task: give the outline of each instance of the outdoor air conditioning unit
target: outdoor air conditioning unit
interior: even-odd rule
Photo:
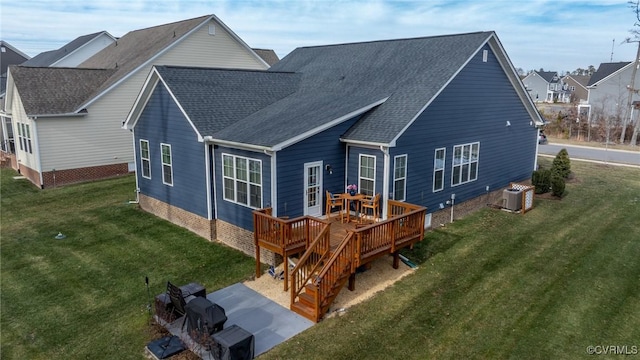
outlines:
[[[514,211],[519,211],[522,207],[522,190],[514,189],[505,189],[503,192],[503,207],[509,210]]]

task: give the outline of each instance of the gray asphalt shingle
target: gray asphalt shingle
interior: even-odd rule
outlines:
[[[618,62],[614,63],[601,63],[598,68],[596,72],[592,74],[591,78],[590,78],[587,86],[591,86],[595,84],[610,75],[631,63],[629,62]]]

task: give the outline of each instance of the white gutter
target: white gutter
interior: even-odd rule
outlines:
[[[341,137],[340,141],[349,144],[356,145],[364,147],[373,148],[390,147],[394,147],[390,144],[384,143],[370,142],[357,140],[343,139]]]
[[[28,117],[34,120],[38,119],[39,118],[47,118],[68,117],[80,117],[88,115],[88,112],[84,111],[86,112],[72,113],[52,114],[44,114],[28,115]]]
[[[382,219],[386,221],[386,210],[388,205],[389,197],[389,186],[390,156],[388,147],[380,146],[380,150],[383,154],[383,193],[382,195],[383,199],[382,210],[381,208],[382,215]]]
[[[240,149],[263,152],[264,151],[273,151],[273,149],[265,146],[249,144],[244,144],[231,141],[215,139],[211,136],[203,136],[203,141],[208,142],[219,145],[224,146]]]
[[[212,195],[213,199],[214,206],[217,205],[215,201],[215,191],[211,192],[211,179],[215,179],[215,165],[212,170],[209,163],[211,163],[209,155],[209,147],[211,147],[212,155],[213,157],[213,151],[215,151],[211,144],[204,143],[205,159],[205,175],[206,183],[207,205],[207,220],[213,220],[212,209]],[[217,207],[215,212],[217,215]]]

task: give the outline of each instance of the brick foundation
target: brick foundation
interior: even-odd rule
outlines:
[[[18,172],[34,184],[39,187],[41,187],[40,180],[39,172],[28,167],[18,164]]]
[[[454,204],[454,221],[461,219],[468,215],[489,205],[502,205],[502,201],[503,191],[506,187],[475,198],[463,202],[458,204]],[[433,228],[436,228],[442,224],[448,224],[451,220],[451,208],[447,206],[443,209],[432,213],[432,219],[431,223]]]
[[[153,198],[140,194],[139,197],[139,204],[142,209],[157,216],[177,225],[187,229],[208,240],[211,241],[216,239],[216,231],[215,220],[210,220],[182,209],[168,204]]]
[[[255,249],[253,232],[234,225],[217,219],[216,226],[217,224],[217,230],[218,240],[236,249],[237,249],[250,256],[255,257]],[[261,263],[276,265],[283,261],[281,256],[275,254],[269,250],[261,249],[260,257]]]
[[[43,173],[43,188],[48,188],[77,183],[115,177],[129,174],[128,163],[122,163],[120,164],[107,165],[72,169],[51,171]]]

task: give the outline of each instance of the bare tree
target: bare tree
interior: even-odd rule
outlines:
[[[634,42],[638,42],[638,51],[634,62],[637,64],[633,68],[631,83],[629,90],[628,107],[627,105],[628,112],[631,107],[633,94],[639,92],[635,87],[635,79],[638,67],[639,66],[638,61],[640,57],[640,0],[629,1],[629,5],[633,10],[636,16],[636,20],[634,23],[634,29],[630,30],[634,40],[628,39],[625,41],[629,43]],[[631,145],[635,146],[637,142],[638,131],[640,130],[640,116],[636,121],[633,127],[633,134],[631,140]],[[621,143],[624,143],[626,125],[623,120],[623,125],[621,137]],[[633,121],[630,116],[630,121]]]

